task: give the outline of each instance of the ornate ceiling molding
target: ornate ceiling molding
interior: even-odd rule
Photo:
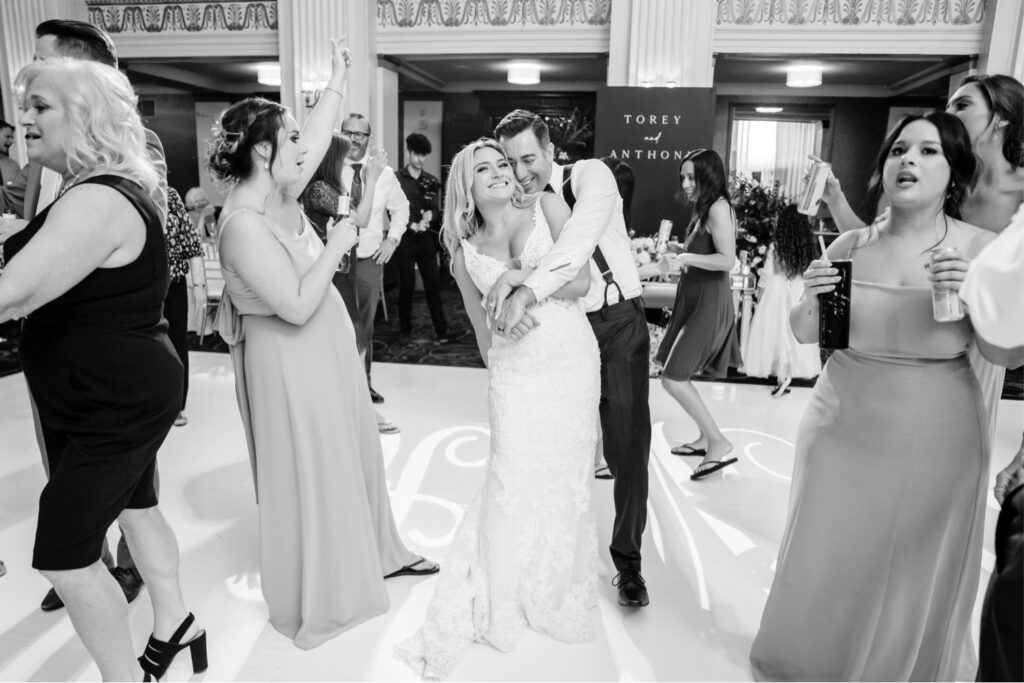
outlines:
[[[491,26],[499,27],[519,25],[524,26],[608,26],[611,15],[611,0],[377,0],[377,22],[380,29],[397,28],[401,29],[435,27],[445,28]]]
[[[236,0],[231,2],[189,1],[169,2],[165,0],[87,0],[89,20],[112,34],[131,33],[216,32],[277,31],[277,0]]]
[[[964,26],[979,25],[984,21],[986,0],[719,0],[716,24],[745,26],[781,24],[795,26],[840,26],[872,28],[883,25],[900,26]]]

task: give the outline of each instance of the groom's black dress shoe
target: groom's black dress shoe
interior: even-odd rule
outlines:
[[[374,389],[371,385],[369,388],[371,400],[374,404],[380,404],[384,402],[384,397],[380,394],[374,390]]]
[[[634,607],[642,607],[649,605],[649,598],[647,590],[645,586],[645,582],[639,572],[622,571],[613,579],[612,585],[618,587],[618,602],[621,606]]]

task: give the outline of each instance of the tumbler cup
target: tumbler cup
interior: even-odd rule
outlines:
[[[847,349],[849,344],[850,308],[852,277],[852,260],[842,259],[831,260],[831,266],[837,270],[841,280],[835,285],[835,289],[830,292],[818,295],[819,299],[819,347],[829,349]]]

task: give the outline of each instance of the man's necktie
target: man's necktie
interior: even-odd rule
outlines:
[[[363,195],[363,180],[361,176],[362,163],[352,163],[353,174],[351,192],[351,210],[355,211],[358,207]]]

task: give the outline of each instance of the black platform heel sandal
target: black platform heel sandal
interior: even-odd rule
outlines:
[[[144,681],[158,680],[162,678],[178,653],[187,647],[190,651],[193,669],[193,673],[198,674],[205,672],[208,667],[206,631],[201,629],[189,642],[181,643],[181,639],[195,621],[194,615],[190,613],[172,636],[170,641],[161,641],[151,635],[144,653],[138,660],[145,674]]]

